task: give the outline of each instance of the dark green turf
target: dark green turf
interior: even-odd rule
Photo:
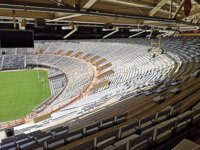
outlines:
[[[33,70],[29,71],[25,71],[5,72],[0,72],[0,122],[16,119],[24,116],[29,113],[37,106],[45,100],[51,95],[49,84],[47,71],[43,70]],[[39,79],[38,76],[38,72],[39,74]]]

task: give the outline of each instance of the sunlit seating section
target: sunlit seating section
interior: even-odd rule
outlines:
[[[58,111],[51,114],[51,119],[46,120],[36,127],[32,125],[34,130],[43,127],[45,128],[45,123],[49,123],[69,118],[71,119],[83,115],[90,113],[98,108],[114,103],[120,103],[128,95],[136,97],[143,94],[150,95],[153,93],[159,93],[165,90],[166,86],[158,86],[157,83],[170,82],[174,78],[173,75],[179,71],[181,67],[185,66],[186,69],[189,63],[196,59],[198,62],[200,54],[199,50],[200,46],[200,39],[196,38],[189,38],[189,42],[187,38],[162,38],[162,49],[164,49],[164,54],[158,55],[154,58],[152,57],[152,53],[147,52],[150,44],[149,40],[141,38],[135,38],[133,39],[117,39],[95,40],[82,40],[60,41],[56,42],[50,41],[42,42],[38,40],[35,44],[35,49],[31,49],[35,52],[42,52],[35,55],[26,55],[26,64],[40,64],[60,69],[56,71],[51,70],[48,76],[58,76],[61,72],[65,73],[67,83],[61,94],[52,102],[46,110],[47,112],[51,109],[56,108],[60,105],[64,104],[75,97],[81,95],[84,90],[91,82],[94,76],[94,71],[90,64],[80,58],[87,54],[92,54],[87,60],[88,60],[94,56],[100,56],[95,62],[105,57],[106,61],[98,66],[100,67],[110,62],[113,65],[108,68],[99,72],[102,73],[112,69],[114,73],[101,78],[98,83],[108,80],[111,84],[92,91],[74,103],[64,107]],[[64,79],[64,75],[60,77],[56,77],[51,82],[52,84],[53,94],[59,93],[64,86],[62,83]],[[78,52],[82,52],[83,54],[79,59],[71,57]],[[72,55],[68,56],[62,55],[68,51],[72,51]],[[63,51],[61,55],[54,54],[59,50]],[[150,89],[156,89],[152,92]],[[32,131],[30,126],[28,130]],[[146,128],[144,125],[144,131]]]

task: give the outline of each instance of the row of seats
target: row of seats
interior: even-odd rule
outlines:
[[[3,139],[1,142],[1,149],[11,150],[11,149],[15,150],[20,149],[35,149],[41,147],[39,148],[46,149],[54,149],[58,147],[60,147],[67,143],[70,143],[77,140],[81,138],[95,133],[110,127],[121,123],[126,121],[127,115],[126,113],[115,117],[109,118],[88,126],[82,129],[80,129],[76,131],[70,131],[70,127],[69,129],[68,126],[63,126],[49,130],[50,131],[43,132],[40,130],[35,131],[27,134],[23,133],[9,138]]]
[[[190,127],[199,123],[200,119],[200,106],[198,103],[198,109],[197,106],[192,109],[185,112],[175,117],[169,112],[171,112],[170,108],[168,108],[160,112],[153,115],[126,125],[118,129],[114,130],[102,135],[95,138],[95,139],[83,142],[76,146],[67,149],[73,150],[84,149],[92,150],[93,149],[116,150],[130,150],[135,149],[139,150],[146,149],[157,146],[161,144],[166,140],[181,133],[185,129]]]

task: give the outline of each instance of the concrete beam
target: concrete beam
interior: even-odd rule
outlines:
[[[83,4],[85,5],[81,8],[84,9],[88,9],[98,1],[96,0],[88,0],[86,4]]]
[[[172,17],[173,19],[176,18],[177,15],[181,9],[185,1],[186,0],[182,0],[179,6],[176,10]]]
[[[143,33],[146,32],[145,30],[134,34],[128,37],[130,38],[134,37]]]
[[[103,39],[104,39],[110,36],[119,31],[119,28],[117,27],[115,27],[114,31],[113,31],[110,33],[104,36]]]
[[[144,8],[153,8],[153,6],[151,5],[143,4],[132,1],[131,2],[127,2],[119,0],[102,0],[102,2],[106,2],[117,3],[118,4],[130,6]]]
[[[65,39],[72,35],[74,33],[78,30],[78,27],[75,25],[74,24],[74,29],[68,33],[68,34],[63,37]]]
[[[169,0],[161,0],[151,11],[150,9],[149,16],[152,16],[162,8]]]
[[[82,16],[82,14],[71,14],[71,15],[60,17],[54,19],[48,20],[46,21],[48,22],[52,22],[61,20],[68,19],[76,17]]]

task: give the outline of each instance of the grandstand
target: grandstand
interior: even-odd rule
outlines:
[[[185,144],[184,149],[200,148],[199,144],[200,135],[194,133],[199,133],[200,113],[200,64],[200,39],[199,20],[200,5],[198,0],[182,0],[178,1],[166,0],[143,0],[139,1],[113,0],[88,0],[78,1],[74,0],[36,1],[25,0],[7,1],[0,2],[0,47],[0,82],[1,86],[0,101],[0,149],[5,150],[91,150],[116,150],[177,149]]]

